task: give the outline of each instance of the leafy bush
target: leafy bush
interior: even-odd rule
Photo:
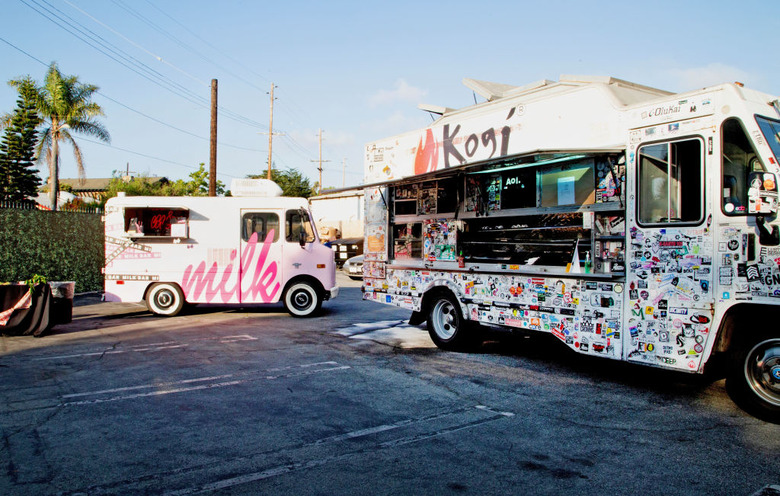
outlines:
[[[48,281],[76,281],[76,292],[99,291],[103,289],[104,243],[104,230],[101,215],[64,212],[51,212],[31,210],[0,209],[0,281],[24,281],[29,279],[35,274],[43,275]]]

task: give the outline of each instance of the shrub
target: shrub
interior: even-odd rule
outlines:
[[[100,215],[68,212],[52,212],[33,210],[0,209],[0,281],[24,281],[36,274],[41,274],[50,281],[76,281],[76,292],[99,291],[103,290],[104,242],[104,228]]]

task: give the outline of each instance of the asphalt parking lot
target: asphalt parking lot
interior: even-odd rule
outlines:
[[[359,283],[340,276],[342,291],[336,300],[325,303],[322,317],[294,320],[279,306],[260,308],[196,308],[174,318],[152,317],[142,304],[103,303],[90,295],[77,298],[73,322],[56,328],[44,338],[0,337],[0,426],[2,430],[0,494],[329,494],[578,494],[750,495],[780,481],[780,427],[748,416],[730,401],[720,380],[675,375],[651,369],[573,355],[545,338],[494,338],[470,355],[437,350],[422,328],[407,325],[408,312],[360,300]]]

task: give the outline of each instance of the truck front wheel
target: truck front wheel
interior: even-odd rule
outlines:
[[[289,287],[285,292],[283,297],[284,305],[288,312],[295,317],[308,317],[316,315],[320,309],[322,304],[322,298],[319,292],[310,284],[306,282],[297,282]]]
[[[156,283],[149,290],[146,297],[146,301],[148,309],[157,315],[168,316],[175,316],[181,311],[184,305],[185,301],[184,295],[178,285],[169,283]]]
[[[765,336],[747,343],[736,352],[727,379],[727,384],[735,402],[749,412],[759,417],[780,424],[780,337],[769,337]]]
[[[427,326],[429,334],[434,343],[441,349],[453,351],[465,350],[472,342],[473,333],[467,321],[463,319],[459,306],[453,297],[447,294],[441,293],[433,296],[429,306],[429,311],[427,321]]]

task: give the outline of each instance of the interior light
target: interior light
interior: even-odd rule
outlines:
[[[576,155],[568,155],[547,160],[511,165],[504,167],[493,169],[478,171],[469,173],[469,175],[494,173],[504,171],[522,168],[526,168],[563,162],[579,160],[588,157],[588,155],[582,154]]]

